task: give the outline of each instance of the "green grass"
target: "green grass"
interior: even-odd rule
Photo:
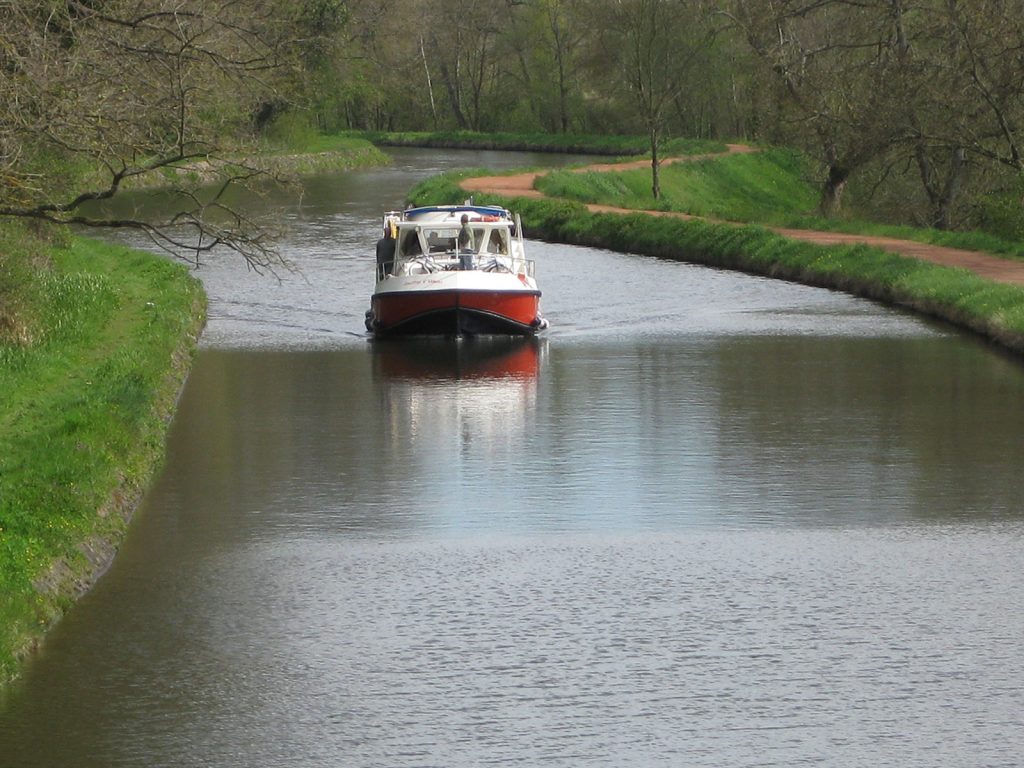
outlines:
[[[885,224],[856,220],[828,219],[815,216],[803,216],[781,221],[780,226],[796,228],[890,237],[960,249],[984,252],[1016,260],[1024,260],[1024,243],[1011,241],[991,233],[976,231],[952,231],[913,227],[906,225]]]
[[[695,221],[635,214],[619,215],[589,213],[581,202],[563,200],[505,199],[491,195],[477,195],[476,202],[509,205],[521,214],[527,235],[556,242],[604,248],[733,269],[835,289],[905,307],[965,327],[1017,353],[1024,353],[1024,289],[985,280],[965,270],[943,267],[866,246],[822,246],[791,240],[759,226]],[[473,174],[459,171],[428,179],[413,188],[409,196],[412,204],[458,202],[466,196],[457,181]]]
[[[62,245],[44,245],[13,225],[0,224],[0,301],[8,310],[0,336],[0,489],[0,680],[16,672],[18,658],[72,601],[76,579],[89,580],[95,554],[113,548],[123,531],[128,513],[162,455],[165,428],[202,321],[205,304],[201,288],[182,266],[155,256],[78,238]],[[12,309],[15,305],[33,308],[29,313]]]
[[[369,141],[353,135],[323,135],[316,131],[296,127],[278,132],[251,146],[226,149],[214,165],[202,162],[190,163],[185,167],[167,166],[155,173],[133,178],[122,186],[127,189],[156,189],[184,184],[206,186],[217,184],[234,174],[245,178],[253,166],[277,176],[294,177],[390,165],[391,158]],[[106,183],[104,178],[96,177],[94,183]]]
[[[770,223],[778,223],[813,209],[817,202],[817,194],[813,186],[804,180],[806,170],[799,154],[787,150],[769,149],[762,152],[735,155],[664,165],[660,169],[661,198],[657,201],[652,197],[650,168],[611,173],[580,173],[557,171],[549,174],[540,181],[538,188],[549,196],[639,209],[651,209],[682,212],[728,221]]]
[[[347,152],[356,153],[364,150],[371,142],[352,135],[336,135],[314,134],[305,138],[302,142],[285,147],[283,151],[312,153],[331,152]]]
[[[388,165],[392,161],[389,156],[368,142],[362,146],[350,149],[338,148],[331,149],[329,141],[321,141],[300,152],[281,151],[264,155],[263,164],[275,173],[290,176],[307,176],[320,173],[339,172]],[[314,147],[325,147],[320,149]]]
[[[724,221],[891,237],[969,250],[977,250],[1016,259],[1024,259],[1024,244],[981,232],[955,232],[875,223],[856,219],[826,219],[817,215],[818,191],[805,160],[796,151],[771,148],[753,154],[740,154],[663,166],[661,170],[662,197],[656,202],[651,194],[651,169],[606,173],[580,173],[563,170],[553,172],[539,180],[537,187],[548,196],[641,210],[657,210],[681,212]]]
[[[358,136],[346,134],[326,135],[313,130],[302,130],[297,128],[290,131],[280,131],[264,144],[263,156],[274,169],[281,172],[303,175],[327,171],[340,171],[390,164],[390,158],[369,141]]]

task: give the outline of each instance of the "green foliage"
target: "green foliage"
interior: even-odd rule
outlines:
[[[727,149],[726,144],[720,140],[699,138],[684,138],[680,137],[666,140],[658,149],[662,157],[670,157],[687,156],[703,154],[724,153]],[[649,156],[650,152],[645,150],[645,155]]]
[[[291,13],[298,24],[309,34],[319,36],[325,36],[339,32],[343,27],[349,16],[348,4],[342,0],[305,0],[291,4]]]
[[[983,196],[975,204],[974,217],[976,225],[997,238],[1019,242],[1024,242],[1024,178],[1017,178],[1010,189]]]
[[[589,135],[570,134],[483,132],[462,131],[434,132],[404,132],[358,131],[347,134],[360,137],[382,146],[404,146],[489,149],[605,155],[615,157],[649,155],[649,140],[643,136]],[[665,150],[674,154],[691,154],[725,151],[725,144],[716,141],[693,139],[678,139],[666,144]]]
[[[320,132],[309,114],[301,111],[286,111],[275,118],[264,133],[265,139],[270,146],[302,151],[308,146],[315,143],[320,138]]]
[[[0,499],[0,679],[14,672],[17,656],[66,606],[71,581],[87,575],[89,565],[79,548],[83,541],[116,541],[126,521],[114,501],[119,498],[129,505],[161,456],[165,421],[183,376],[182,339],[195,339],[203,308],[201,288],[182,266],[159,257],[79,239],[67,246],[43,248],[7,225],[0,229],[4,271],[16,272],[12,264],[39,264],[39,249],[47,251],[48,265],[33,282],[5,283],[4,299],[36,307],[32,334],[20,339],[0,337]]]

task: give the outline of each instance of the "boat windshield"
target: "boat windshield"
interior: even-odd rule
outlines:
[[[451,270],[501,271],[534,276],[534,263],[524,258],[521,240],[512,236],[511,225],[508,221],[473,221],[468,224],[473,236],[470,247],[459,247],[461,225],[445,222],[404,222],[397,230],[394,262],[382,274],[406,275]]]
[[[401,231],[396,255],[401,259],[419,258],[425,254],[433,255],[454,254],[459,250],[458,243],[460,228],[431,226],[405,228]],[[499,256],[507,256],[510,252],[510,234],[507,226],[470,225],[474,247],[470,248],[474,253]]]

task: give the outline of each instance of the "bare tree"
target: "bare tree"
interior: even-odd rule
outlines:
[[[754,0],[734,0],[732,15],[751,47],[772,72],[778,87],[786,135],[780,137],[805,148],[823,166],[821,212],[829,217],[840,211],[845,190],[853,174],[907,138],[907,124],[900,114],[903,95],[899,87],[898,63],[902,54],[898,28],[900,0],[780,0],[768,4]]]
[[[595,73],[608,72],[610,61],[614,80],[628,92],[649,138],[652,158],[652,193],[655,199],[660,198],[659,149],[668,112],[691,85],[691,68],[695,61],[705,53],[713,35],[707,22],[710,15],[701,0],[616,0],[610,3],[595,3],[591,11],[601,24],[595,54],[592,58]]]
[[[581,9],[585,0],[532,0],[532,2],[510,2],[509,24],[503,29],[500,42],[509,50],[517,66],[514,73],[518,98],[526,102],[532,115],[540,125],[553,132],[568,133],[573,124],[575,106],[580,100],[581,51],[589,30],[585,14]]]
[[[226,156],[222,137],[243,135],[255,105],[274,88],[274,77],[285,66],[291,30],[271,0],[0,0],[0,215],[93,227],[135,228],[169,251],[196,260],[217,246],[236,250],[252,268],[265,269],[278,261],[265,227],[226,203],[230,187],[250,183],[266,174],[265,170]],[[110,199],[128,187],[156,183],[173,186],[183,204],[160,219],[107,217],[96,211],[95,202]],[[203,185],[213,176],[216,186]]]
[[[957,0],[944,0],[939,10],[944,24],[942,32],[946,39],[946,67],[954,74],[960,93],[946,93],[954,119],[944,124],[945,131],[935,131],[978,157],[1007,167],[1018,173],[1024,172],[1024,138],[1020,135],[1024,121],[1024,3],[1019,0],[980,0],[968,3]],[[939,66],[934,66],[932,71],[939,72]]]
[[[484,97],[494,73],[496,41],[508,22],[508,4],[495,2],[480,3],[473,0],[424,0],[423,19],[410,20],[410,25],[426,24],[425,44],[422,58],[436,68],[438,80],[445,90],[450,111],[459,129],[481,130],[484,126]]]

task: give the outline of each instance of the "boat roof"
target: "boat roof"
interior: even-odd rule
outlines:
[[[499,206],[471,205],[439,205],[437,206],[425,206],[408,209],[403,212],[403,221],[441,222],[452,221],[457,222],[463,214],[468,214],[472,220],[504,221],[512,222],[512,214],[506,209]]]

